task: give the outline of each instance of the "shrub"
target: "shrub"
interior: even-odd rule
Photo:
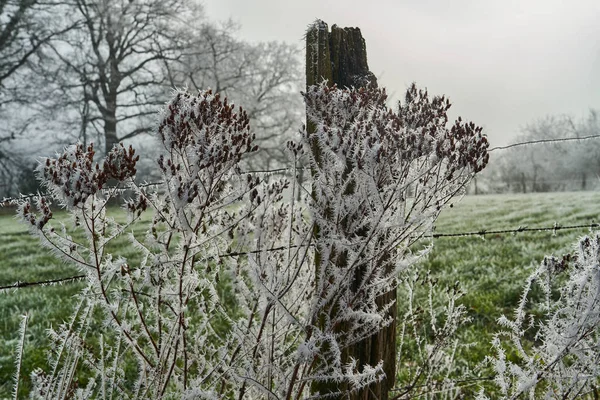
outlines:
[[[515,311],[514,319],[503,317],[498,321],[507,331],[498,334],[492,343],[497,354],[489,359],[496,373],[495,381],[504,398],[515,398],[527,394],[532,398],[544,398],[567,399],[594,395],[595,399],[599,396],[600,374],[600,254],[600,234],[593,237],[585,237],[580,240],[575,253],[562,258],[546,257],[541,264],[528,278],[519,306]],[[544,312],[541,318],[527,313],[528,298],[535,282],[540,286],[546,298],[540,306]],[[526,335],[534,337],[533,343],[525,339]],[[514,353],[517,357],[508,357],[508,351]]]
[[[387,108],[385,91],[377,89],[340,89],[323,85],[310,88],[304,95],[309,122],[317,128],[313,135],[303,129],[297,142],[288,143],[294,178],[301,160],[312,172],[311,188],[301,187],[297,180],[275,179],[241,171],[240,163],[244,156],[256,150],[246,113],[207,90],[195,96],[179,90],[162,111],[158,131],[164,150],[158,162],[163,182],[156,188],[135,184],[137,155],[131,147],[115,146],[102,163],[96,162],[94,146],[70,146],[57,159],[46,159],[38,173],[52,195],[21,203],[18,211],[22,219],[56,255],[85,272],[87,281],[71,320],[49,333],[53,342],[49,369],[34,372],[32,398],[293,398],[343,395],[383,379],[383,364],[360,365],[342,355],[350,346],[395,322],[388,311],[399,306],[393,301],[379,302],[380,295],[396,290],[400,279],[412,279],[411,267],[419,257],[410,248],[432,225],[442,208],[486,165],[488,144],[479,127],[459,120],[447,129],[449,102],[442,97],[432,98],[412,85],[397,113]],[[125,188],[136,194],[123,205],[130,214],[127,223],[116,223],[105,205]],[[436,354],[440,354],[441,338],[450,336],[464,313],[450,295],[449,322],[440,329]],[[52,224],[52,201],[57,201],[73,216],[70,226]],[[138,260],[126,259],[110,250],[114,243],[128,239],[138,252]],[[147,210],[154,215],[144,238],[128,232]],[[339,392],[319,393],[313,383],[334,382]],[[414,322],[411,312],[402,317],[407,326]],[[86,240],[74,240],[76,231],[84,232]],[[439,359],[424,357],[429,366]]]

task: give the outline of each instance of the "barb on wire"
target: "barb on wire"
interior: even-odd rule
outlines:
[[[284,168],[280,168],[269,170],[253,170],[241,171],[242,174],[273,174],[289,172],[293,171],[295,169],[292,167],[286,167]],[[308,170],[308,168],[298,167],[296,167],[296,171],[307,170]]]
[[[587,228],[592,229],[600,227],[600,224],[593,222],[592,223],[577,225],[569,225],[563,226],[556,224],[549,227],[540,227],[530,228],[522,226],[514,229],[484,230],[467,232],[445,233],[434,233],[430,235],[426,235],[425,237],[430,238],[453,237],[457,237],[480,236],[518,233],[525,232],[553,232],[561,230],[569,230]]]
[[[275,247],[264,249],[260,249],[242,252],[231,252],[219,255],[219,257],[232,257],[248,255],[255,254],[259,254],[265,252],[269,252],[286,250],[290,248],[295,248],[306,247],[302,245],[291,245],[289,246],[283,246]]]
[[[22,281],[18,281],[10,285],[0,286],[0,291],[12,289],[22,288],[30,286],[46,286],[54,284],[63,283],[69,283],[85,278],[86,275],[78,275],[76,276],[66,277],[62,278],[40,281],[28,282]]]
[[[502,150],[526,145],[535,144],[552,143],[563,142],[576,141],[587,140],[596,138],[600,138],[600,134],[595,134],[597,135],[592,135],[580,137],[573,137],[550,139],[542,139],[516,143],[504,146],[497,146],[492,148],[488,150],[488,153],[498,150]]]

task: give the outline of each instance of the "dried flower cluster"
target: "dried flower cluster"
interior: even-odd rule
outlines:
[[[122,144],[114,147],[108,154],[101,167],[94,160],[95,151],[91,143],[86,149],[81,143],[68,148],[58,159],[46,159],[45,164],[41,166],[42,174],[45,183],[69,206],[77,206],[81,203],[85,203],[88,197],[95,194],[104,187],[112,179],[122,182],[136,175],[136,163],[139,159],[132,147],[126,150]]]
[[[433,145],[437,158],[446,158],[449,165],[449,178],[451,179],[454,170],[469,166],[473,172],[480,172],[487,165],[489,158],[487,151],[489,144],[486,137],[482,135],[482,129],[471,122],[465,124],[460,117],[449,130],[445,128],[448,121],[447,112],[451,106],[449,100],[442,96],[437,96],[430,100],[427,91],[420,90],[413,84],[407,91],[404,106],[400,106],[399,115],[404,124],[412,129],[415,134],[407,137],[409,145],[415,145],[420,151],[424,148],[429,152]]]
[[[95,195],[105,187],[109,181],[122,182],[132,179],[136,172],[136,164],[139,159],[132,147],[125,149],[122,144],[114,147],[109,153],[101,166],[94,161],[95,152],[92,144],[86,148],[80,144],[68,147],[63,154],[56,159],[47,159],[39,166],[38,171],[43,182],[49,188],[51,193],[64,205],[70,208],[82,206],[90,196]],[[38,216],[33,210],[34,207],[29,199],[19,205],[19,216],[40,230],[52,219],[52,213],[50,209],[51,201],[40,195],[35,201],[37,211],[42,215]]]
[[[158,128],[158,132],[163,143],[168,151],[182,152],[188,150],[194,150],[195,154],[186,154],[190,158],[204,160],[197,165],[198,169],[209,167],[224,169],[233,168],[240,161],[243,154],[258,150],[257,146],[252,145],[255,136],[250,133],[249,119],[246,113],[240,108],[239,112],[235,114],[235,107],[227,102],[226,97],[222,102],[219,94],[213,95],[210,90],[197,97],[185,92],[178,92],[175,97],[167,106]],[[214,173],[220,172],[215,169]]]

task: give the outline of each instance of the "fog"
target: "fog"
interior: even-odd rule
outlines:
[[[333,0],[324,1],[308,0],[293,2],[277,0],[212,0],[204,2],[207,14],[218,19],[232,18],[241,24],[240,35],[250,41],[282,40],[303,46],[303,35],[307,25],[319,17],[331,25],[360,27],[366,40],[370,67],[394,99],[400,99],[407,86],[413,81],[436,94],[446,94],[453,103],[451,117],[462,116],[483,126],[493,145],[505,145],[527,124],[549,115],[569,114],[576,118],[587,115],[589,108],[600,108],[600,2],[596,0],[574,1],[488,1],[460,0],[449,2],[439,0],[411,1],[380,0],[368,2]]]

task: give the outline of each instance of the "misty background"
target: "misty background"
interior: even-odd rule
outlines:
[[[594,1],[415,1],[319,1],[167,0],[87,0],[36,2],[21,0],[4,0],[0,19],[0,197],[38,190],[32,170],[40,156],[48,156],[72,142],[94,143],[100,155],[115,142],[133,143],[144,156],[139,178],[152,180],[154,160],[159,150],[153,136],[157,110],[168,99],[174,86],[195,90],[212,88],[248,110],[262,150],[247,163],[251,168],[274,168],[287,163],[281,146],[299,129],[304,113],[299,91],[304,87],[304,31],[317,17],[332,25],[359,27],[366,41],[370,69],[389,93],[392,108],[412,82],[434,94],[444,94],[452,101],[451,120],[460,116],[483,127],[493,147],[522,141],[600,135],[600,124],[596,110],[600,108],[600,2]],[[489,167],[471,189],[471,193],[588,190],[600,187],[600,138],[585,141],[521,147],[493,152]]]
[[[269,0],[248,1],[240,0],[221,0],[206,2],[207,12],[218,19],[231,18],[240,23],[240,35],[251,41],[280,40],[303,46],[302,35],[308,23],[319,17],[331,25],[360,27],[366,41],[370,68],[377,76],[379,81],[395,99],[400,99],[406,88],[413,82],[428,88],[430,93],[446,94],[453,103],[452,115],[461,115],[484,127],[492,145],[506,145],[526,125],[547,115],[568,114],[578,117],[586,116],[588,109],[600,107],[600,2],[592,0],[563,1],[551,0],[505,1],[443,0],[381,1],[306,0],[301,2]]]

